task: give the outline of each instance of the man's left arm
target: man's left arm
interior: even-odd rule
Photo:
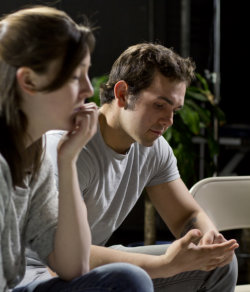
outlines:
[[[204,236],[201,242],[206,244],[215,242],[217,243],[221,242],[222,236],[204,211],[198,204],[194,199],[181,179],[178,179],[158,185],[147,187],[147,192],[150,199],[152,203],[165,223],[176,238],[179,238],[183,236],[190,230],[195,228],[200,230]]]

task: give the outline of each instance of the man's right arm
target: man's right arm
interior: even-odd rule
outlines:
[[[195,244],[201,237],[201,231],[194,229],[188,232],[185,236],[173,242],[164,255],[159,256],[135,253],[131,253],[117,250],[105,247],[92,245],[91,247],[90,264],[90,269],[109,263],[122,262],[130,263],[138,266],[144,269],[149,274],[152,279],[157,278],[167,278],[183,272],[198,270],[209,271],[221,266],[225,265],[223,255],[226,257],[234,252],[236,241],[232,240],[217,244],[200,246]]]

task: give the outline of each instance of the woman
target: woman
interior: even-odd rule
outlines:
[[[90,64],[90,54],[94,46],[94,37],[89,27],[77,25],[66,13],[53,8],[41,6],[19,10],[2,18],[0,22],[0,128],[2,136],[0,145],[0,292],[10,289],[14,291],[61,291],[65,289],[73,291],[152,291],[152,284],[147,274],[139,268],[125,264],[115,264],[103,266],[89,272],[89,267],[91,236],[87,218],[87,212],[79,188],[76,170],[76,160],[81,149],[94,135],[97,125],[97,108],[94,103],[84,104],[85,99],[93,95],[93,89],[88,76],[88,71]],[[25,269],[25,247],[29,247],[38,254],[42,261],[60,276],[41,283],[35,282],[25,287],[13,288],[22,280]],[[53,129],[60,129],[68,131],[58,148],[59,192],[58,197],[54,182],[51,165],[43,150],[43,133]]]

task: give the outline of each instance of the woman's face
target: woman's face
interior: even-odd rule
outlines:
[[[25,94],[23,105],[23,109],[28,117],[29,125],[28,131],[33,139],[33,141],[39,138],[44,133],[49,130],[57,129],[69,131],[74,129],[74,125],[75,117],[79,108],[84,104],[85,100],[93,95],[93,88],[89,79],[88,72],[91,60],[89,52],[87,54],[73,73],[69,80],[60,88],[51,92],[42,92],[38,91],[31,95]],[[56,74],[59,63],[59,60],[50,64],[47,74],[38,75],[37,83],[42,87],[50,83],[53,78]]]

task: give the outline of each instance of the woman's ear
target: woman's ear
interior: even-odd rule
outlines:
[[[36,91],[36,76],[35,72],[31,69],[27,67],[21,67],[17,69],[16,75],[17,81],[21,89],[25,92],[31,95],[35,93]]]
[[[114,87],[114,94],[117,101],[119,107],[125,107],[126,109],[127,105],[128,89],[128,87],[127,83],[123,80],[121,80],[117,82]]]

